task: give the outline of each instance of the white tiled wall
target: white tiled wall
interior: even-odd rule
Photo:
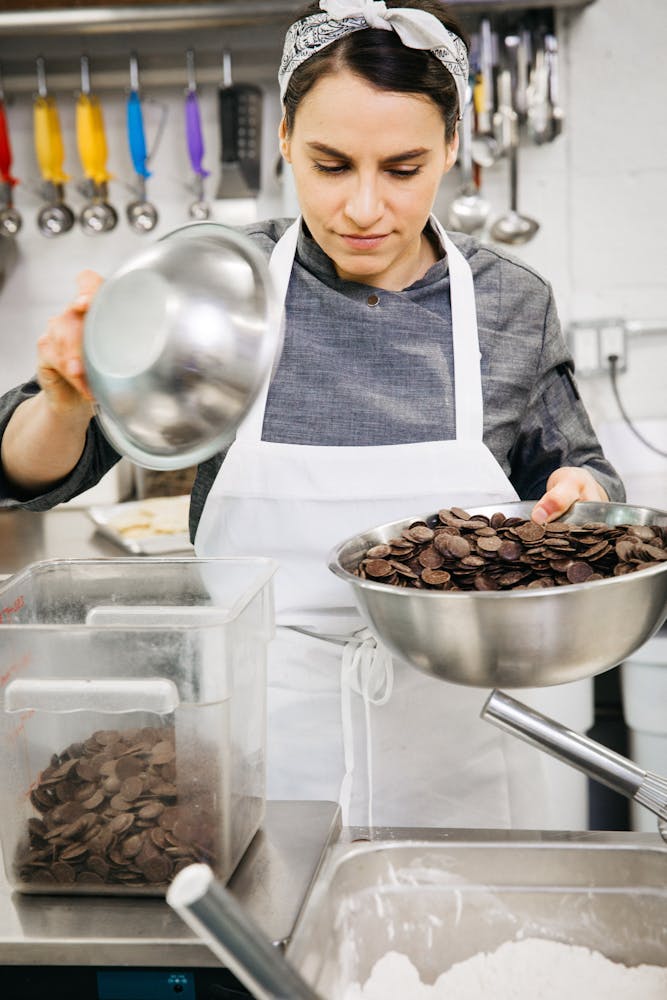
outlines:
[[[667,119],[664,110],[667,76],[664,42],[667,32],[667,4],[662,0],[644,0],[629,7],[627,0],[597,0],[582,10],[559,15],[559,32],[563,55],[562,96],[566,117],[563,135],[550,145],[535,148],[525,141],[520,151],[519,208],[540,221],[538,236],[515,252],[553,281],[563,322],[609,316],[667,321]],[[18,94],[9,107],[15,171],[22,181],[15,200],[26,221],[18,238],[19,258],[0,293],[0,392],[32,372],[35,342],[50,315],[59,311],[73,293],[75,274],[86,266],[107,274],[148,241],[187,221],[189,167],[183,129],[182,87],[158,92],[169,104],[169,117],[162,144],[154,160],[148,194],[159,204],[161,224],[151,237],[133,235],[123,217],[114,233],[89,238],[77,230],[49,242],[37,232],[35,218],[40,202],[31,130],[32,113],[28,94]],[[662,429],[667,415],[667,335],[655,335],[631,339],[627,372],[620,377],[621,390],[631,415]],[[102,95],[112,170],[111,200],[121,209],[132,198],[127,186],[133,177],[124,131],[124,94],[105,90]],[[264,188],[258,207],[260,216],[293,212],[294,201],[288,182],[282,192],[274,173],[278,103],[276,90],[268,82],[264,144]],[[218,139],[214,85],[203,85],[201,97],[207,152],[204,163],[213,172],[206,189],[212,198],[217,181]],[[617,408],[605,379],[583,379],[580,385],[595,424],[600,427],[618,419]],[[493,204],[493,218],[507,208],[507,165],[502,161],[483,174],[483,193]],[[80,174],[76,153],[72,96],[58,94],[69,171],[75,180]],[[442,218],[459,182],[455,171],[445,180],[436,207]],[[224,221],[230,203],[216,202],[214,216]],[[83,204],[72,183],[67,191],[74,208]],[[147,128],[150,133],[155,109],[146,108]],[[667,507],[667,487],[654,503]],[[271,67],[262,67],[262,82],[272,78]]]

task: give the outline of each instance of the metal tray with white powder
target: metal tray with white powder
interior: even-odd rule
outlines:
[[[189,495],[171,497],[160,497],[114,504],[91,506],[88,511],[99,532],[128,552],[137,555],[157,556],[177,552],[192,552],[193,548],[189,536],[188,523]]]
[[[667,966],[667,845],[656,835],[599,832],[463,830],[391,830],[384,831],[387,839],[334,845],[329,851],[287,948],[287,959],[323,997],[347,997],[354,984],[366,982],[376,962],[392,951],[406,956],[427,984],[458,963],[513,942],[534,938],[589,949],[626,966]],[[383,838],[383,831],[377,829],[371,835]]]

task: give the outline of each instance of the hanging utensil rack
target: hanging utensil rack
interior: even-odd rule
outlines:
[[[172,3],[105,4],[92,1],[77,7],[55,6],[45,0],[32,0],[29,10],[25,0],[5,0],[0,16],[0,54],[5,64],[5,84],[9,94],[34,93],[34,60],[36,53],[48,57],[50,86],[54,92],[71,93],[77,86],[76,66],[82,49],[95,58],[97,90],[125,90],[127,82],[127,36],[131,36],[131,48],[140,50],[144,85],[149,88],[184,86],[183,48],[195,49],[197,56],[197,75],[199,84],[217,83],[222,32],[225,47],[234,52],[237,82],[273,83],[285,29],[303,6],[302,0],[214,0],[210,2]],[[555,11],[578,11],[596,0],[450,0],[451,7],[470,33],[481,16],[517,16],[530,12],[553,19]]]
[[[4,9],[0,16],[0,34],[13,34],[24,31],[33,32],[40,29],[67,32],[77,31],[89,33],[148,30],[172,30],[202,26],[275,22],[290,18],[303,7],[302,0],[222,0],[207,2],[185,3],[103,4],[89,1],[75,8],[67,7],[55,8],[49,3],[33,2],[28,10],[22,0],[5,0]],[[488,11],[516,11],[541,8],[570,9],[585,7],[595,0],[493,0],[449,0],[449,6],[463,13],[479,14]]]

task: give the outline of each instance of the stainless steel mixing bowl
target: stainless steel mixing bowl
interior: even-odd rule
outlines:
[[[279,308],[265,259],[250,240],[241,233],[217,223],[192,223],[166,236],[122,266],[99,290],[85,321],[84,360],[88,380],[97,403],[99,424],[113,445],[139,465],[155,469],[178,469],[203,461],[227,445],[256,397],[276,355],[280,326]]]
[[[417,519],[419,515],[373,528],[343,542],[330,555],[329,568],[352,587],[357,607],[373,633],[398,658],[431,675],[450,682],[481,687],[537,687],[564,683],[597,674],[623,661],[658,629],[667,615],[667,562],[611,579],[540,590],[493,592],[432,592],[392,586],[354,576],[353,571],[367,548],[385,542]],[[577,523],[596,521],[612,524],[667,524],[667,512],[623,504],[578,502],[562,520]],[[466,509],[471,513],[491,514],[498,510],[508,516],[529,517],[534,504],[522,502]]]

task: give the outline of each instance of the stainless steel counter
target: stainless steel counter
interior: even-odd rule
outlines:
[[[219,966],[218,960],[161,898],[73,897],[11,893],[3,874],[0,884],[0,966],[181,966],[189,968]],[[290,936],[303,901],[318,870],[324,851],[340,834],[340,812],[337,804],[326,802],[268,802],[266,819],[228,885],[258,926],[274,943],[284,943]]]
[[[0,575],[11,574],[36,561],[55,558],[83,558],[120,557],[129,555],[126,551],[99,533],[84,509],[61,507],[42,513],[23,510],[0,510]]]

